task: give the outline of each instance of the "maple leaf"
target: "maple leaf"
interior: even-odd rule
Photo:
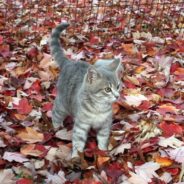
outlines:
[[[31,143],[42,142],[44,138],[44,135],[43,134],[38,132],[32,128],[28,127],[25,128],[25,129],[19,132],[16,136],[17,137],[24,141],[28,143]]]
[[[126,149],[130,149],[131,148],[131,144],[129,143],[124,143],[126,144],[122,144],[117,147],[111,151],[111,154],[118,155],[116,154],[122,153],[123,154],[125,150]]]
[[[182,126],[178,125],[180,124],[174,123],[172,122],[168,123],[164,121],[162,122],[161,122],[159,126],[162,131],[163,131],[163,136],[165,137],[169,137],[173,135],[183,135],[183,130]]]
[[[154,177],[158,177],[157,173],[155,171],[159,169],[160,167],[161,166],[157,163],[153,162],[148,162],[140,166],[136,166],[135,168],[135,172],[136,173],[130,172],[131,177],[127,180],[130,182],[134,184],[136,184],[140,182],[142,184],[146,184],[152,181],[151,179]]]
[[[182,147],[180,146],[184,145],[184,142],[179,140],[180,139],[175,138],[174,134],[173,136],[167,138],[163,137],[159,137],[159,142],[158,143],[160,146],[167,147],[169,146],[173,148]]]
[[[17,109],[18,113],[23,114],[21,115],[26,115],[30,113],[32,110],[32,105],[30,105],[27,99],[28,98],[24,98],[20,100],[18,105],[15,105],[14,103],[14,108]]]

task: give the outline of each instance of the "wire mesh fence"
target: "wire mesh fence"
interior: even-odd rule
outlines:
[[[133,32],[139,31],[146,32],[150,32],[155,35],[176,34],[182,34],[184,29],[184,0],[48,0],[4,0],[0,2],[0,33],[5,35],[9,33],[19,35],[26,35],[30,37],[39,34],[44,34],[46,26],[49,30],[52,28],[58,23],[64,20],[66,20],[70,22],[74,33],[81,32],[89,32],[108,36],[109,34],[127,37],[131,37]]]

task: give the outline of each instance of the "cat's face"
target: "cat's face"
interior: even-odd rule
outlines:
[[[108,66],[104,67],[97,68],[91,67],[88,70],[86,80],[86,87],[89,93],[95,97],[99,102],[111,103],[115,101],[119,98],[120,92],[120,80],[118,77],[117,73],[117,69],[120,64],[120,60],[116,60]]]

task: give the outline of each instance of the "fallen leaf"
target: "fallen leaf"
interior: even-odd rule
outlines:
[[[3,184],[15,184],[16,180],[15,182],[15,177],[13,172],[12,169],[3,169],[5,170],[0,170],[0,183]]]
[[[182,126],[181,126],[177,123],[169,122],[171,123],[167,122],[164,121],[160,123],[159,127],[163,132],[162,136],[163,135],[165,137],[169,137],[173,135],[183,135],[183,130]]]
[[[166,183],[170,183],[172,181],[172,177],[170,173],[166,172],[164,172],[160,177],[159,179],[165,182]]]
[[[59,130],[61,131],[56,132],[55,137],[56,137],[62,140],[70,140],[68,141],[72,140],[72,131],[67,131],[67,129],[63,128],[65,129]]]
[[[153,180],[150,180],[154,177],[158,178],[158,176],[156,172],[154,171],[156,171],[160,168],[160,164],[153,162],[146,162],[146,163],[140,166],[135,166],[135,173],[131,172],[130,173],[131,177],[127,180],[130,182],[132,182],[132,184],[136,184],[140,182],[142,183],[140,184],[147,184]]]
[[[42,142],[44,138],[44,135],[41,133],[40,133],[32,128],[30,127],[26,127],[25,129],[19,132],[16,136],[22,140],[28,143],[31,143]]]
[[[17,162],[21,163],[29,161],[29,159],[28,159],[23,155],[20,153],[12,152],[8,152],[6,151],[3,156],[3,159],[8,160],[10,162],[14,161]]]
[[[64,183],[68,180],[66,180],[64,172],[60,170],[58,173],[59,174],[53,174],[53,175],[49,173],[48,173],[46,181],[47,183],[58,184],[66,184]]]
[[[184,146],[184,142],[179,140],[180,139],[175,138],[174,134],[173,136],[167,138],[163,137],[159,137],[159,141],[158,144],[163,147],[166,147],[171,146],[169,147],[174,148],[181,147],[183,144]]]
[[[159,156],[155,158],[155,161],[159,164],[160,164],[161,167],[167,167],[172,165],[173,163],[174,162],[170,159],[166,157],[161,157]]]
[[[97,164],[98,168],[101,168],[105,162],[106,162],[111,159],[109,158],[111,157],[106,157],[98,155],[97,158]]]
[[[173,149],[169,149],[165,150],[171,159],[172,159],[179,163],[184,163],[184,146],[181,146],[181,147]]]
[[[14,108],[17,109],[18,113],[22,114],[20,115],[25,115],[29,114],[32,110],[32,104],[31,106],[26,98],[24,98],[20,100],[18,105],[15,105],[14,103]]]
[[[165,114],[170,113],[177,114],[178,110],[176,107],[169,103],[170,104],[166,104],[160,105],[158,109],[157,108],[157,112],[158,112],[162,115],[167,115]]]
[[[25,145],[21,147],[20,152],[24,155],[29,155],[37,157],[42,157],[46,155],[48,151],[43,145],[29,144],[30,145]]]
[[[111,151],[111,154],[116,155],[120,153],[123,154],[125,150],[126,149],[130,149],[131,148],[131,144],[129,143],[124,143],[126,144],[121,144],[117,147]]]
[[[34,184],[32,180],[27,178],[20,178],[22,179],[18,179],[16,182],[16,184]]]
[[[134,107],[138,107],[142,102],[143,101],[149,100],[146,98],[148,97],[144,97],[146,96],[139,94],[135,94],[137,95],[132,95],[124,96],[125,100],[125,102],[129,105]]]

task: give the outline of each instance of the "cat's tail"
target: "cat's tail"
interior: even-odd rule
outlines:
[[[61,49],[60,38],[60,33],[68,27],[70,25],[67,23],[62,23],[60,24],[52,31],[50,45],[51,53],[54,58],[54,59],[61,69],[67,62],[68,64],[69,60],[68,58],[67,60],[67,58],[64,54],[62,47]]]

